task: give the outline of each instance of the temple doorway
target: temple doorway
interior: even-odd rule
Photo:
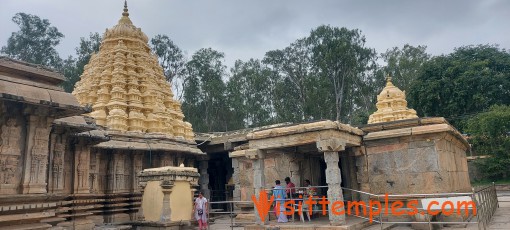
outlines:
[[[224,201],[231,200],[232,196],[232,192],[230,190],[228,185],[231,180],[233,172],[232,164],[231,160],[228,155],[228,152],[220,152],[220,153],[209,154],[208,169],[209,181],[210,197],[210,201]],[[215,209],[225,209],[224,205],[214,204],[212,208]]]

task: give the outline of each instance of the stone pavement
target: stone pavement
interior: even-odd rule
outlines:
[[[499,207],[495,214],[494,215],[489,226],[489,229],[506,229],[506,230],[510,229],[510,191],[507,191],[503,192],[498,192],[498,195]]]
[[[494,230],[510,230],[510,191],[499,191],[498,194],[499,207],[493,217],[489,226],[489,229]],[[280,228],[285,229],[294,226],[296,230],[297,228],[308,229],[305,227],[311,227],[317,224],[322,224],[327,225],[327,219],[317,220],[303,224],[300,222],[293,223],[289,223],[279,226]],[[217,230],[230,229],[230,219],[226,216],[222,216],[215,220],[215,222],[210,225],[210,230]],[[384,226],[384,229],[401,230],[412,230],[411,226],[398,226],[394,225],[392,226]],[[467,226],[467,228],[443,228],[443,230],[460,230],[464,229],[473,230],[478,229],[478,227],[475,223]],[[367,227],[361,229],[372,230],[370,229],[380,229],[380,227],[376,225],[374,225]],[[244,227],[235,227],[234,230],[240,230],[244,229]],[[353,217],[348,217],[348,221],[355,221],[355,219],[350,219]],[[355,229],[359,229],[361,228],[353,228]]]

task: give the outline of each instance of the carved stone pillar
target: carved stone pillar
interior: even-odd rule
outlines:
[[[200,176],[199,181],[200,189],[202,192],[204,197],[205,197],[209,200],[210,200],[210,196],[209,183],[208,164],[208,159],[206,158],[202,159],[200,159],[199,164],[199,170]]]
[[[49,171],[50,175],[48,179],[49,188],[50,192],[55,193],[59,193],[63,192],[64,186],[64,170],[65,154],[67,142],[67,134],[62,131],[64,130],[56,130],[55,133],[51,134],[50,159],[49,165],[50,169]]]
[[[338,166],[339,158],[339,151],[345,150],[345,143],[337,139],[322,139],[317,141],[317,146],[319,151],[324,153],[324,159],[327,165],[326,172],[326,181],[328,185],[327,198],[330,203],[328,212],[331,225],[340,225],[345,224],[345,215],[337,215],[338,213],[343,211],[343,204],[341,208],[335,208],[335,214],[331,209],[336,206],[334,203],[342,202],[344,201],[341,186],[341,171]]]
[[[74,171],[75,173],[74,188],[75,194],[83,194],[90,193],[89,185],[89,181],[90,147],[87,142],[84,138],[80,138],[79,142],[75,148],[75,167]]]
[[[47,116],[47,111],[43,110],[39,110],[31,111],[28,107],[24,114],[29,114],[27,124],[27,136],[26,147],[27,151],[25,155],[25,164],[23,176],[22,194],[37,193],[46,193],[47,177],[48,153],[49,153],[48,149],[50,132],[50,126],[53,120]],[[33,114],[37,114],[41,116],[31,115]]]
[[[253,183],[254,193],[258,200],[260,198],[260,194],[265,188],[264,159],[265,155],[263,151],[256,149],[250,149],[246,151],[245,156],[253,161]],[[255,210],[255,217],[257,225],[262,225],[267,223],[268,219],[269,218],[265,218],[263,222],[256,207]]]
[[[90,163],[89,182],[90,192],[93,193],[97,193],[99,190],[99,175],[100,159],[100,155],[98,151],[96,150],[92,150],[90,154]]]
[[[137,220],[140,221],[144,221],[145,219],[143,208],[143,205],[140,205],[137,215]],[[143,195],[145,187],[147,186],[147,182],[140,182],[138,184],[141,192]]]
[[[133,190],[134,192],[138,192],[141,187],[137,185],[139,184],[138,175],[143,169],[143,153],[138,152],[134,152],[136,153],[133,156]],[[143,192],[143,191],[144,190],[140,191]]]
[[[241,195],[240,174],[239,159],[237,158],[231,158],[232,162],[233,174],[232,176],[234,185],[233,198],[234,201],[240,201],[241,199]]]
[[[174,184],[174,182],[172,181],[166,180],[161,182],[162,191],[164,195],[163,199],[163,203],[161,215],[160,220],[162,222],[169,222],[171,221],[171,217],[170,198],[170,193],[172,192],[172,188]]]

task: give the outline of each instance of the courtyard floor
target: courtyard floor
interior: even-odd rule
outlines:
[[[493,217],[489,226],[489,229],[494,230],[510,229],[510,191],[500,191],[498,193],[499,207]],[[313,229],[313,227],[323,226],[325,227],[329,225],[328,217],[320,217],[309,221],[301,222],[296,219],[295,222],[281,223],[277,223],[274,221],[269,221],[269,226],[276,227],[275,229]],[[369,225],[365,220],[347,215],[347,225],[342,229],[358,229],[375,230],[380,229],[380,225]],[[210,230],[229,230],[227,229],[241,230],[246,229],[242,226],[238,226],[231,228],[230,219],[227,215],[216,218],[215,222],[210,225]],[[383,225],[383,229],[402,230],[411,230],[411,226],[399,226]],[[445,230],[473,229],[478,229],[476,224],[472,224],[465,228],[442,228]]]

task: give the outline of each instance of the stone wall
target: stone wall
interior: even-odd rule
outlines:
[[[440,132],[417,135],[400,135],[395,137],[365,140],[365,153],[358,156],[356,161],[358,182],[362,190],[378,194],[395,194],[430,193],[449,192],[467,192],[471,190],[465,153],[466,147],[456,136],[446,132]]]
[[[285,177],[290,177],[292,182],[298,187],[303,186],[304,179],[309,179],[312,183],[312,185],[319,185],[321,180],[320,155],[307,155],[300,153],[288,153],[281,152],[266,154],[264,160],[265,187],[270,188],[275,186],[275,180],[280,180],[283,186],[285,186]],[[232,159],[234,171],[233,177],[235,186],[234,195],[234,200],[251,200],[251,196],[253,195],[253,161],[244,157],[236,157]]]

